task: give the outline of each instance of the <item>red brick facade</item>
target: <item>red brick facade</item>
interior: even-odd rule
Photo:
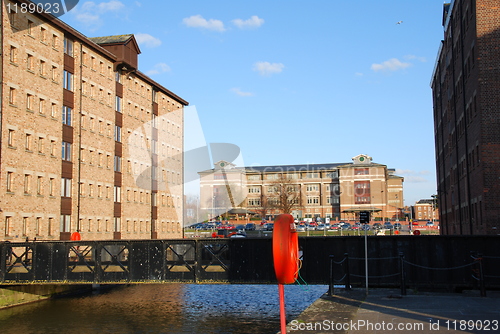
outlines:
[[[500,5],[498,0],[456,0],[444,5],[443,25],[444,29],[444,39],[440,48],[431,85],[433,93],[436,157],[441,234],[500,234],[500,41]]]

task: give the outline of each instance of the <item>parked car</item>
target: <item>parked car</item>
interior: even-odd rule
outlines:
[[[401,230],[402,226],[401,223],[398,222],[394,224],[394,229],[397,230]]]
[[[324,224],[320,224],[318,225],[317,225],[315,229],[318,230],[325,230],[325,225]]]
[[[315,225],[307,224],[306,226],[306,230],[315,230]]]
[[[368,224],[362,224],[361,228],[360,229],[365,231],[370,230],[370,225]]]
[[[236,232],[239,233],[243,232],[244,234],[245,229],[245,225],[237,225],[235,228]]]
[[[274,223],[266,223],[264,226],[264,230],[267,231],[273,231],[274,225]]]
[[[245,230],[248,231],[254,231],[256,229],[255,224],[251,223],[247,223],[245,226]]]
[[[361,228],[361,224],[360,222],[356,222],[351,228],[351,229],[356,230]]]
[[[343,223],[341,226],[341,229],[344,230],[350,230],[351,228],[351,224],[346,222],[347,223]]]
[[[305,232],[306,230],[306,229],[305,225],[299,225],[296,227],[296,231],[299,232]]]
[[[425,225],[428,226],[432,226],[430,227],[434,226],[434,223],[433,222],[429,222]]]
[[[377,230],[382,229],[382,224],[377,222],[378,223],[374,223],[372,227],[372,229]]]
[[[340,223],[335,223],[331,225],[330,228],[332,230],[336,230],[340,229],[340,225],[341,227]]]
[[[394,225],[393,227],[392,223],[388,222],[384,222],[383,228],[385,229],[389,229],[390,230],[394,229]]]

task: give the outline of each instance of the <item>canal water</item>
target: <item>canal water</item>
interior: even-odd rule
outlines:
[[[53,299],[21,306],[0,310],[0,333],[61,333],[84,334],[101,333],[180,333],[199,334],[277,333],[280,329],[278,290],[277,285],[205,285],[183,284],[145,284],[118,287],[111,290],[86,295]],[[313,285],[309,286],[287,285],[285,289],[287,316],[287,321],[291,321],[313,302],[327,291],[327,286]]]

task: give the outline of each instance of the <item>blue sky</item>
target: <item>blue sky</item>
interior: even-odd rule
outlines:
[[[375,162],[387,165],[405,178],[404,188],[405,204],[411,205],[421,198],[428,198],[436,192],[434,144],[430,81],[440,41],[443,35],[441,23],[443,0],[328,0],[294,1],[267,0],[237,1],[233,0],[139,1],[112,0],[108,1],[82,1],[61,19],[89,37],[135,33],[142,53],[139,57],[139,69],[190,103],[196,110],[207,143],[231,143],[240,146],[245,166],[264,165],[351,162],[351,158],[359,154],[369,154]],[[192,134],[188,127],[187,138]]]

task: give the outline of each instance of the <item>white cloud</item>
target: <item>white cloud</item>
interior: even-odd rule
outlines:
[[[235,93],[236,95],[244,97],[254,96],[254,94],[250,92],[244,92],[240,90],[242,89],[238,88],[231,88],[231,91]]]
[[[96,14],[92,14],[87,12],[83,12],[81,13],[77,13],[76,15],[76,19],[81,22],[85,23],[90,26],[90,25],[94,25],[98,24],[100,20],[100,16]]]
[[[430,180],[426,177],[431,174],[431,172],[426,170],[420,171],[408,170],[396,169],[396,174],[404,177],[405,183],[423,183],[430,182]]]
[[[98,8],[101,12],[116,11],[122,9],[124,6],[124,4],[117,0],[112,0],[108,2],[104,2],[97,4]]]
[[[126,7],[121,1],[115,0],[109,0],[111,1],[97,3],[93,1],[89,1],[85,2],[71,10],[70,13],[75,16],[76,20],[87,25],[88,28],[92,30],[99,28],[102,23],[101,16],[107,13],[113,12],[117,12]]]
[[[195,15],[188,18],[183,18],[183,22],[186,26],[196,28],[201,28],[215,31],[222,32],[226,30],[223,22],[219,20],[211,19],[207,20],[200,15]]]
[[[170,66],[169,66],[165,63],[159,63],[154,66],[154,69],[147,71],[146,74],[149,75],[149,76],[167,72],[170,72],[171,70]]]
[[[404,59],[409,60],[417,60],[421,62],[425,62],[428,60],[424,57],[421,57],[413,55],[407,55],[403,57]]]
[[[371,67],[372,70],[377,72],[378,71],[395,71],[407,68],[407,67],[411,66],[411,63],[406,63],[402,62],[396,58],[392,58],[380,64],[372,64]]]
[[[269,76],[269,75],[282,72],[284,67],[286,67],[281,63],[272,63],[272,64],[268,62],[258,62],[254,64],[253,70],[259,72],[260,75],[265,76]]]
[[[162,43],[160,39],[156,38],[151,35],[144,33],[137,33],[139,34],[134,34],[138,44],[142,44],[147,47],[157,47],[161,45]]]
[[[250,28],[257,28],[264,24],[264,19],[258,18],[260,17],[253,15],[250,19],[244,20],[240,19],[236,19],[232,20],[233,24],[237,26],[237,27],[241,29]]]

